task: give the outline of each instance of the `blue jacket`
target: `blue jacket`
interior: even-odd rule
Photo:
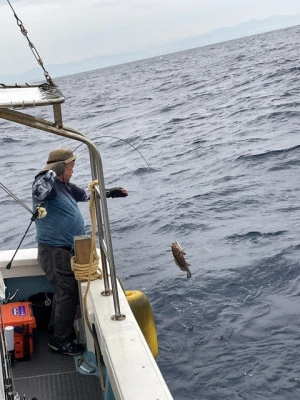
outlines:
[[[32,191],[34,211],[38,203],[46,208],[47,214],[45,218],[35,220],[37,236],[36,237],[37,242],[44,245],[59,247],[66,246],[73,248],[73,237],[79,235],[84,235],[84,220],[76,202],[83,201],[87,201],[89,197],[84,189],[82,189],[71,183],[64,183],[58,180],[54,171],[51,170],[38,174],[33,182]]]

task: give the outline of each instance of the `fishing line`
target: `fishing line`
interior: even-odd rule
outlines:
[[[122,141],[127,144],[131,146],[134,150],[138,152],[141,157],[142,157],[146,164],[147,164],[149,173],[151,174],[151,168],[149,164],[145,158],[139,150],[128,141],[125,139],[124,139],[117,137],[109,135],[102,135],[102,136],[91,139],[93,140],[100,139],[104,137],[113,138]],[[73,151],[74,152],[82,145],[85,143],[82,143],[76,147]]]

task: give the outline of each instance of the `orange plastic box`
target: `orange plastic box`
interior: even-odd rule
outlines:
[[[33,315],[32,310],[32,303],[28,302],[15,302],[1,305],[1,311],[4,327],[9,326],[14,326],[14,333],[15,359],[29,359],[33,351],[33,337],[36,332],[36,321]]]

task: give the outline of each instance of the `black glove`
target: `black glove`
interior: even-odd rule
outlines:
[[[65,167],[65,163],[63,161],[59,161],[55,163],[51,169],[55,172],[57,176],[61,175],[64,173]]]
[[[113,187],[115,188],[107,189],[106,190],[106,197],[109,198],[125,197],[129,195],[128,194],[123,192],[123,188],[121,187]]]

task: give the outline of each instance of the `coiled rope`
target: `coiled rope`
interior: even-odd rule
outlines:
[[[71,257],[71,267],[75,275],[75,279],[81,282],[87,282],[87,287],[83,297],[84,301],[84,314],[86,323],[88,327],[90,333],[93,338],[95,346],[100,379],[101,388],[104,393],[105,387],[102,371],[101,354],[98,341],[93,330],[91,325],[89,321],[87,309],[87,299],[91,281],[98,279],[102,279],[102,272],[99,266],[99,257],[96,250],[96,211],[95,202],[96,196],[95,187],[98,183],[98,180],[94,180],[89,184],[90,196],[89,209],[91,218],[92,226],[91,248],[89,264],[80,264],[76,263],[75,256]]]
[[[89,208],[91,219],[92,224],[91,247],[90,258],[88,264],[80,264],[76,263],[75,257],[72,257],[71,262],[71,266],[74,273],[75,277],[79,282],[83,282],[88,281],[87,289],[89,289],[90,281],[102,278],[102,272],[99,267],[99,257],[96,250],[96,218],[95,195],[95,186],[99,182],[96,180],[90,183],[89,188],[91,194],[90,197]]]

